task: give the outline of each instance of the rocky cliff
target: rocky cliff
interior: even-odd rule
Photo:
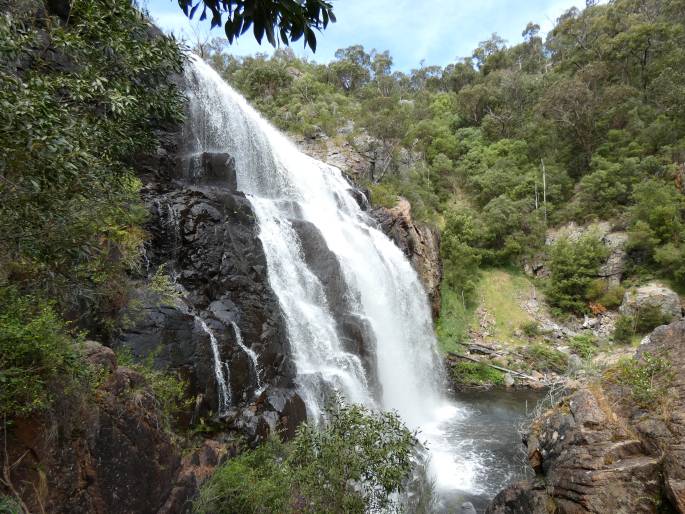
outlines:
[[[685,512],[685,378],[685,319],[657,328],[640,347],[633,362],[625,365],[634,375],[622,375],[612,381],[611,370],[601,383],[582,388],[555,405],[535,421],[527,434],[526,441],[529,462],[537,474],[536,479],[511,486],[498,495],[487,510],[490,514],[605,513],[626,513]],[[648,387],[659,389],[659,394],[651,397],[640,397]]]
[[[372,211],[372,215],[378,222],[384,233],[389,236],[408,258],[417,272],[428,294],[434,321],[439,316],[441,303],[440,288],[442,277],[442,264],[440,256],[440,231],[435,227],[413,220],[411,213],[411,205],[405,198],[399,198],[397,205],[392,208],[379,207]]]
[[[189,509],[188,498],[194,494],[198,484],[229,450],[228,446],[209,442],[183,456],[181,450],[173,436],[164,429],[162,417],[153,393],[142,375],[131,369],[119,366],[113,350],[94,342],[86,342],[83,356],[100,372],[100,384],[91,396],[65,395],[53,412],[40,418],[19,419],[6,436],[6,460],[12,467],[4,470],[3,478],[24,500],[27,511],[72,514],[122,514],[134,512],[179,513]]]
[[[210,337],[216,338],[221,359],[227,363],[229,389],[235,409],[226,416],[227,426],[241,429],[250,439],[263,438],[270,432],[283,428],[290,432],[306,416],[303,403],[293,391],[294,367],[290,359],[285,326],[277,299],[269,286],[264,251],[258,238],[254,213],[244,194],[236,191],[236,178],[232,160],[228,154],[203,154],[186,159],[178,148],[183,133],[172,130],[160,133],[160,147],[155,155],[141,158],[137,167],[144,185],[142,193],[149,215],[147,229],[151,237],[146,245],[146,277],[132,308],[136,311],[128,316],[131,321],[112,342],[113,348],[127,347],[137,360],[152,357],[155,367],[179,371],[189,380],[191,393],[196,400],[195,416],[217,415],[218,402],[216,377]],[[172,277],[181,295],[172,301],[160,302],[158,297],[149,294],[148,278],[159,269]],[[239,341],[259,355],[258,369]]]

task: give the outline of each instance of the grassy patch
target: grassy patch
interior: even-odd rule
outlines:
[[[454,364],[451,369],[451,374],[454,381],[459,384],[472,386],[489,385],[502,385],[504,382],[504,373],[496,369],[490,367],[483,363],[469,362],[465,361]]]
[[[466,341],[468,334],[468,330],[474,315],[475,307],[462,299],[461,295],[452,289],[447,287],[443,284],[441,303],[441,315],[436,325],[439,347],[443,353],[452,352],[460,353],[460,344]]]
[[[533,296],[533,287],[531,283],[524,275],[501,269],[492,269],[484,271],[478,287],[477,296],[481,305],[494,320],[492,338],[497,341],[506,342],[514,342],[520,339],[514,334],[522,326],[534,321],[530,315],[523,310],[520,304],[521,299]],[[474,328],[477,328],[478,319],[472,321]]]
[[[192,405],[192,400],[187,397],[187,382],[174,372],[157,370],[153,368],[154,353],[150,354],[143,362],[136,362],[129,349],[124,347],[117,350],[117,358],[119,365],[128,367],[140,373],[144,378],[153,395],[154,401],[159,411],[164,428],[170,431],[175,419]],[[143,395],[146,391],[138,391]]]
[[[525,353],[526,359],[533,369],[544,371],[551,371],[557,373],[566,373],[568,366],[568,356],[564,353],[546,344],[540,343],[535,343],[525,349]]]
[[[459,344],[467,341],[469,329],[478,329],[479,320],[475,316],[476,307],[481,306],[494,322],[490,337],[497,342],[520,343],[520,338],[515,333],[523,327],[538,327],[532,317],[521,308],[520,301],[533,295],[533,285],[524,275],[504,269],[489,269],[482,272],[475,291],[476,305],[462,298],[461,292],[448,287],[443,282],[441,315],[436,326],[440,349],[443,353],[459,351]]]
[[[599,351],[597,338],[590,334],[578,334],[569,340],[569,346],[575,354],[586,360],[588,360],[595,356]]]

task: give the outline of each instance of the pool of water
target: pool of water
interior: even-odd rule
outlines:
[[[518,429],[521,423],[544,395],[544,392],[524,390],[520,391],[490,390],[455,393],[454,398],[461,414],[455,417],[446,430],[446,437],[458,456],[457,466],[463,474],[471,477],[464,488],[436,489],[439,502],[436,513],[443,514],[459,512],[460,505],[466,501],[472,502],[478,512],[482,513],[490,500],[502,489],[510,484],[525,479],[533,474],[526,462],[526,457]]]

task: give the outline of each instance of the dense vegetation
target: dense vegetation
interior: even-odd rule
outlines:
[[[418,441],[394,413],[374,413],[358,405],[347,406],[337,403],[328,410],[326,427],[318,428],[305,424],[300,427],[295,438],[286,444],[274,437],[256,450],[246,452],[222,465],[203,488],[193,508],[198,514],[247,513],[358,513],[387,511],[395,502],[392,495],[403,490],[413,466],[413,457]]]
[[[82,378],[84,365],[77,348],[81,330],[96,336],[106,334],[117,311],[127,302],[129,278],[140,264],[140,249],[145,236],[141,226],[145,216],[138,192],[140,185],[130,166],[137,154],[154,147],[153,126],[181,118],[182,97],[166,77],[182,65],[182,52],[173,40],[155,36],[147,19],[127,0],[76,0],[62,4],[68,11],[50,10],[42,0],[24,0],[4,5],[0,21],[0,234],[0,383],[0,412],[10,418],[50,407],[51,399]]]
[[[312,136],[323,133],[371,154],[375,164],[361,181],[368,184],[377,203],[392,203],[397,193],[411,200],[416,216],[436,222],[442,229],[446,276],[443,290],[469,301],[480,266],[517,264],[544,246],[545,228],[573,221],[584,223],[604,218],[629,231],[630,274],[641,277],[658,275],[685,286],[685,195],[685,5],[682,0],[616,0],[604,5],[589,4],[583,11],[573,8],[561,16],[544,42],[539,35],[539,26],[531,23],[522,31],[523,42],[510,47],[495,34],[479,45],[469,57],[443,67],[424,65],[407,73],[393,70],[390,54],[355,46],[339,50],[331,64],[318,64],[300,59],[287,50],[278,50],[271,56],[233,57],[217,42],[202,51],[218,70],[278,126],[290,132]],[[590,275],[597,263],[588,242],[585,249],[563,243],[554,249],[557,272],[550,281],[551,298],[560,311],[587,312],[600,298],[589,298],[607,285],[591,283]],[[561,269],[582,253],[585,257],[578,270]]]

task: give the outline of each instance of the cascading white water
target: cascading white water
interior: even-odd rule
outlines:
[[[475,479],[478,461],[458,455],[459,451],[446,438],[445,425],[467,413],[444,398],[441,391],[441,370],[427,298],[416,273],[402,253],[383,233],[376,229],[349,193],[350,187],[338,169],[306,156],[256,112],[243,97],[234,91],[203,61],[193,58],[185,71],[189,86],[189,120],[186,143],[192,153],[207,151],[228,152],[235,160],[238,188],[248,196],[258,220],[259,234],[267,259],[269,282],[278,298],[284,315],[297,372],[297,382],[311,418],[318,420],[327,390],[335,389],[349,401],[397,411],[410,427],[421,431],[431,454],[431,464],[437,487],[476,491]],[[340,264],[350,304],[354,313],[367,321],[376,343],[374,352],[380,396],[374,399],[362,359],[346,350],[336,329],[336,320],[327,302],[324,286],[305,262],[303,249],[292,219],[304,220],[317,228]]]
[[[214,334],[202,318],[194,314],[194,318],[200,325],[202,329],[209,337],[214,363],[215,377],[217,385],[219,399],[218,412],[219,416],[226,415],[231,404],[232,398],[229,383],[230,370],[225,362],[221,360],[220,352],[218,342]]]
[[[262,381],[261,370],[259,366],[257,354],[250,348],[245,345],[242,336],[240,329],[235,322],[231,322],[232,327],[235,335],[237,344],[250,360],[255,377],[257,388],[254,395],[260,395],[264,387]]]

